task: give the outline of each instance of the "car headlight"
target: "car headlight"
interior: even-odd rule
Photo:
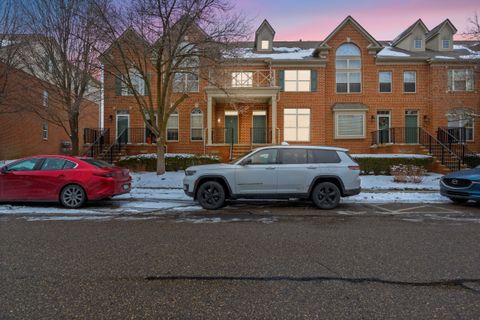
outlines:
[[[194,170],[186,170],[185,173],[186,176],[192,176],[196,174],[196,171]]]

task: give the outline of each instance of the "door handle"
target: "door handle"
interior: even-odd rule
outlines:
[[[65,178],[65,175],[61,174],[56,177],[58,178]]]
[[[317,169],[317,167],[310,166],[308,167],[306,168],[308,169]]]
[[[266,167],[266,170],[275,170],[275,167]]]

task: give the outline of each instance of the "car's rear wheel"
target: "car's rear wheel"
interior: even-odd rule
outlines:
[[[60,194],[60,201],[62,205],[68,208],[73,209],[81,207],[86,201],[86,194],[84,190],[81,186],[75,184],[71,184],[64,187]]]
[[[197,200],[201,206],[205,209],[210,210],[215,210],[220,208],[224,205],[226,196],[225,191],[222,185],[215,181],[207,181],[201,185],[198,189],[197,194]]]
[[[453,197],[449,198],[451,201],[457,204],[463,204],[468,202],[468,199],[458,198],[451,198]]]
[[[313,190],[311,196],[312,200],[318,208],[323,209],[332,209],[336,207],[340,201],[341,195],[339,190],[337,186],[330,182],[322,182],[317,184]]]

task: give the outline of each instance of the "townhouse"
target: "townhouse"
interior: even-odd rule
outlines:
[[[469,150],[480,151],[480,137],[475,120],[480,111],[479,77],[480,44],[470,41],[454,41],[453,37],[457,31],[454,25],[447,19],[431,30],[419,19],[391,41],[378,41],[349,15],[322,41],[275,41],[275,30],[266,19],[257,29],[254,41],[239,44],[238,56],[226,69],[212,71],[207,79],[188,74],[179,75],[174,82],[174,91],[188,91],[189,96],[169,119],[166,131],[168,152],[180,152],[217,154],[227,160],[258,146],[278,143],[323,145],[345,147],[356,153],[421,152],[418,147],[429,141],[444,145],[454,143],[468,146]],[[106,72],[104,81],[103,132],[108,132],[111,142],[122,132],[127,143],[126,152],[130,154],[155,152],[155,139],[146,127],[130,93],[115,86],[115,77]],[[87,133],[85,143],[94,143]]]

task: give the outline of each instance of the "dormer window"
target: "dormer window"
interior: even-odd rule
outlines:
[[[414,48],[417,49],[421,49],[422,47],[422,40],[420,39],[415,39],[414,42]]]
[[[270,44],[268,40],[262,40],[261,43],[261,50],[269,50],[270,48]]]
[[[442,42],[442,48],[445,49],[449,49],[450,47],[450,40],[448,39],[443,39]]]

